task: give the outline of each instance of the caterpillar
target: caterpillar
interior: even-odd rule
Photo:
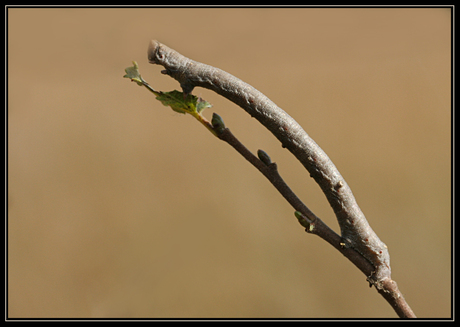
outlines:
[[[373,284],[389,278],[391,274],[389,253],[387,247],[372,229],[358,205],[349,187],[335,166],[323,150],[316,144],[296,121],[267,97],[255,88],[236,77],[218,68],[191,60],[156,40],[152,40],[148,47],[148,59],[150,63],[161,65],[166,69],[161,72],[170,76],[179,82],[184,94],[190,94],[196,86],[212,90],[228,99],[241,107],[250,115],[255,118],[267,128],[304,166],[319,185],[326,196],[337,218],[341,231],[342,241],[340,245],[347,248],[352,248],[363,256],[375,267],[375,271],[367,279]]]

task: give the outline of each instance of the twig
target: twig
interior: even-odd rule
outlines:
[[[191,93],[194,87],[198,86],[210,89],[237,104],[271,131],[278,139],[304,166],[319,185],[326,196],[337,218],[341,231],[341,237],[332,237],[330,243],[345,255],[345,253],[355,253],[347,256],[352,261],[365,273],[370,284],[375,286],[378,291],[391,303],[400,317],[414,317],[413,313],[403,299],[401,294],[391,279],[390,259],[387,247],[374,232],[356,202],[351,190],[335,166],[326,154],[308,135],[296,121],[264,95],[253,87],[230,74],[214,67],[191,60],[157,41],[151,41],[148,50],[148,58],[150,63],[162,65],[165,69],[162,73],[169,75],[179,82],[185,94]],[[293,198],[289,197],[288,201],[295,201],[294,207],[302,214],[298,216],[300,223],[304,218],[309,229],[311,224],[320,222],[319,218],[312,219],[310,213]],[[357,256],[363,257],[369,262],[360,266],[349,257]],[[323,222],[318,225],[331,230]],[[319,227],[315,225],[312,231],[318,231]],[[283,186],[272,184],[279,190]],[[257,167],[248,157],[244,157]]]
[[[374,267],[370,262],[354,249],[348,248],[342,246],[342,239],[308,208],[295,194],[284,181],[279,174],[276,163],[272,162],[266,153],[261,150],[258,151],[259,159],[253,154],[234,136],[228,128],[222,128],[216,133],[218,138],[226,142],[230,145],[263,174],[289,203],[297,211],[296,215],[301,225],[305,227],[305,231],[318,236],[329,243],[346,257],[367,276],[373,275]],[[395,310],[399,317],[404,318],[415,318],[415,315],[400,292],[395,282],[390,279],[386,279],[383,285],[375,286],[379,292]],[[215,113],[213,117],[213,122],[216,115]]]

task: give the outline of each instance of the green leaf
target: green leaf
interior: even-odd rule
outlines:
[[[188,112],[189,114],[193,111],[192,107],[193,103],[190,98],[192,96],[190,95],[184,98],[184,94],[176,90],[169,92],[160,92],[156,97],[162,104],[166,106],[170,106],[174,111],[184,114]]]
[[[206,118],[200,114],[204,109],[212,107],[210,103],[198,97],[191,94],[186,95],[182,92],[176,90],[169,92],[163,92],[154,90],[141,76],[139,72],[139,67],[137,62],[133,61],[133,66],[125,69],[126,74],[122,77],[128,78],[140,85],[145,87],[150,91],[155,94],[157,100],[159,100],[163,105],[171,107],[176,112],[184,114],[188,113],[194,117],[214,134],[216,135],[211,123],[205,119]]]
[[[185,97],[184,93],[176,90],[170,92],[166,92],[156,91],[142,78],[139,72],[139,67],[136,61],[133,61],[133,66],[125,69],[126,74],[122,77],[128,78],[135,82],[140,86],[144,86],[156,95],[156,99],[162,102],[163,105],[171,107],[175,111],[183,114],[188,113],[196,117],[199,116],[204,109],[212,107],[210,103],[199,98],[193,95],[189,94]]]
[[[175,111],[183,114],[188,113],[194,116],[198,116],[204,109],[212,106],[211,104],[191,94],[184,96],[184,93],[176,90],[169,92],[157,92],[159,93],[156,98],[160,101],[166,106],[169,106]]]
[[[133,67],[129,67],[125,69],[126,74],[122,77],[127,78],[128,78],[135,82],[139,85],[142,86],[146,84],[146,83],[142,78],[139,72],[138,67],[139,69],[137,62],[135,61],[133,61]]]
[[[200,98],[198,98],[197,101],[196,109],[198,113],[201,113],[204,109],[212,107],[212,104]]]

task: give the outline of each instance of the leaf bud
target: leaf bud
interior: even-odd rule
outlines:
[[[211,122],[213,128],[219,136],[225,129],[226,128],[224,123],[222,119],[218,114],[214,113],[213,114]]]
[[[264,151],[260,149],[257,152],[257,154],[259,158],[264,164],[268,166],[269,165],[272,163],[271,159],[268,154]]]

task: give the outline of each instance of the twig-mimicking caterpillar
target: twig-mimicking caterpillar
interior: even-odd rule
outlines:
[[[268,98],[255,88],[232,75],[220,69],[194,61],[153,39],[148,46],[148,59],[150,63],[161,65],[166,69],[162,72],[176,79],[180,84],[184,93],[190,94],[196,86],[210,89],[236,103],[273,133],[282,144],[286,148],[302,163],[322,189],[335,213],[341,230],[342,246],[354,249],[368,260],[375,268],[375,272],[368,278],[371,283],[377,284],[391,277],[390,259],[387,247],[374,232],[356,202],[351,190],[335,166],[326,154],[308,135],[297,122]]]

